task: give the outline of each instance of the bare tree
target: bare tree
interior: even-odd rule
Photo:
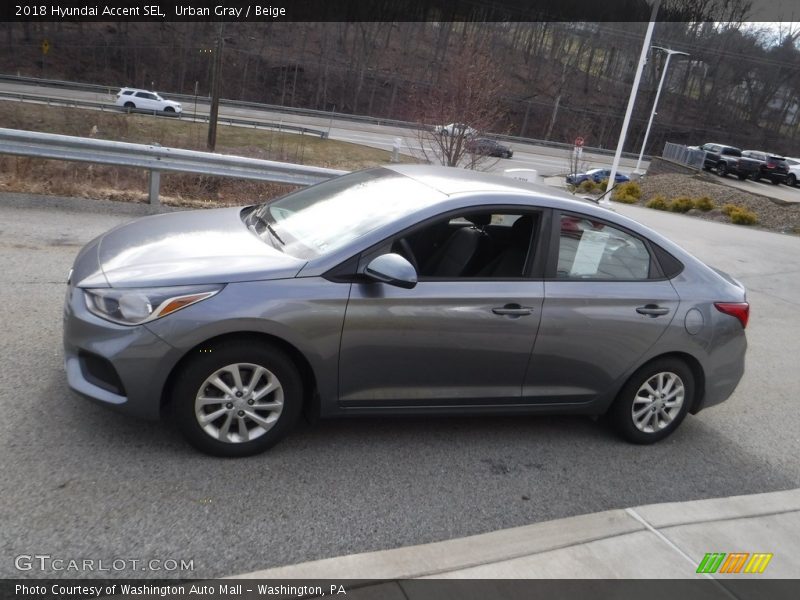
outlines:
[[[484,47],[484,43],[467,40],[458,43],[458,47],[453,49],[439,71],[438,79],[430,83],[418,83],[413,85],[411,93],[411,103],[415,120],[423,125],[417,133],[422,158],[429,162],[450,166],[462,166],[475,169],[487,162],[487,157],[470,153],[469,137],[495,130],[503,120],[506,112],[501,103],[503,84],[492,56]],[[443,133],[442,127],[450,124],[456,125]]]

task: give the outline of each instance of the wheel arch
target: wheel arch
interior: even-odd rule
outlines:
[[[634,375],[652,363],[663,359],[672,358],[680,360],[685,363],[692,372],[695,382],[695,397],[692,404],[689,408],[689,414],[696,414],[702,405],[706,387],[705,374],[701,364],[698,359],[688,353],[679,351],[673,351],[653,356],[638,366],[624,379],[617,389],[609,406],[615,402],[622,390]]]
[[[226,333],[206,339],[187,350],[170,371],[162,391],[160,402],[160,409],[162,413],[168,408],[172,394],[172,390],[178,374],[199,349],[226,342],[247,342],[273,346],[284,352],[292,361],[298,370],[303,383],[303,409],[310,417],[315,418],[319,416],[320,408],[318,404],[317,383],[317,377],[310,363],[303,353],[293,345],[280,337],[262,332],[240,331]]]

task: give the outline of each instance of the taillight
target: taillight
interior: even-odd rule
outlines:
[[[749,303],[745,302],[738,303],[720,302],[715,302],[714,305],[720,312],[737,318],[744,329],[747,325],[749,316]]]

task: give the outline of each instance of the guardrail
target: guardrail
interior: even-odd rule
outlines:
[[[161,171],[174,172],[183,172],[285,183],[304,186],[321,182],[346,173],[346,171],[235,156],[142,144],[101,140],[54,134],[0,128],[0,153],[22,156],[139,168],[149,170],[149,202],[154,205],[159,205],[160,175]]]
[[[252,109],[277,112],[302,116],[351,121],[380,126],[391,126],[408,129],[432,128],[416,122],[320,110],[292,107],[236,100],[221,99],[220,106]],[[112,94],[119,88],[91,84],[0,74],[0,81],[4,81],[34,85],[50,86],[83,91]],[[501,134],[487,133],[488,137],[503,141],[559,149],[571,152],[574,144]],[[166,93],[168,97],[187,102],[198,100],[209,101],[208,96]],[[613,156],[615,152],[613,149],[585,146],[584,152],[600,155]],[[638,153],[622,152],[624,158],[638,158]],[[230,119],[224,118],[220,122],[228,122]],[[649,160],[651,156],[644,156],[644,160]],[[326,132],[322,137],[328,136]],[[282,128],[288,129],[289,125]]]
[[[698,148],[691,148],[683,145],[667,142],[662,153],[662,158],[676,162],[700,170],[703,168],[706,152]]]
[[[170,115],[156,111],[151,111],[140,109],[126,109],[113,104],[88,100],[80,100],[48,97],[44,96],[0,91],[0,97],[32,102],[45,103],[49,106],[52,105],[72,107],[81,107],[118,112],[131,112],[172,119],[188,119],[195,121],[208,122],[209,115],[184,111]],[[300,126],[256,120],[252,120],[229,117],[218,117],[217,122],[234,126],[258,128],[312,135],[318,136],[322,139],[327,139],[329,132],[321,130]]]

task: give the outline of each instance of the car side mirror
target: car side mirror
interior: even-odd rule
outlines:
[[[377,257],[369,262],[365,270],[365,274],[373,280],[407,289],[411,289],[415,287],[417,283],[417,273],[414,267],[407,259],[400,255],[395,253],[388,253]]]

